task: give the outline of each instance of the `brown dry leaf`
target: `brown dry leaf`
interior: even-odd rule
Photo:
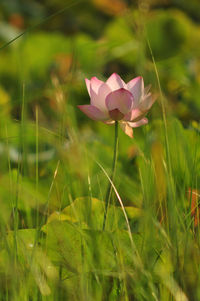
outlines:
[[[166,195],[166,185],[165,172],[163,162],[164,153],[162,144],[158,141],[155,141],[152,145],[152,156],[154,164],[155,170],[156,180],[156,184],[157,190],[159,197],[161,200],[165,199]]]
[[[128,152],[128,158],[131,159],[135,158],[139,153],[139,149],[136,147],[138,146],[132,145],[128,148],[127,154]]]
[[[166,181],[164,165],[164,152],[162,144],[158,141],[155,141],[152,145],[151,154],[152,152],[152,157],[154,165],[155,173],[156,187],[158,199],[157,204],[158,213],[160,222],[162,222],[166,221]]]
[[[127,5],[121,0],[111,0],[113,1],[107,0],[92,0],[92,1],[97,8],[107,14],[114,15],[118,15],[122,13],[127,9]]]
[[[70,71],[72,64],[72,55],[68,54],[61,53],[57,55],[55,59],[57,64],[58,69],[58,73],[60,77],[60,78],[64,79],[66,76]]]
[[[24,19],[23,16],[17,13],[14,13],[10,15],[9,19],[9,23],[13,26],[19,29],[24,29],[25,25]]]
[[[193,189],[189,188],[187,194],[189,202],[191,199],[191,215],[194,219],[194,226],[197,227],[199,223],[200,219],[200,208],[198,203],[200,195],[198,190],[197,189]]]

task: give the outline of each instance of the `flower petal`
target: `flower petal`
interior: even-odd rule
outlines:
[[[136,108],[138,106],[140,99],[142,96],[144,92],[144,84],[143,79],[140,75],[139,77],[137,77],[128,82],[127,85],[128,90],[133,94],[134,98],[134,108]]]
[[[129,126],[133,128],[138,127],[144,125],[148,123],[148,119],[146,118],[144,118],[136,122],[128,122]]]
[[[126,84],[125,83],[118,74],[114,73],[108,78],[108,80],[106,82],[107,84],[111,89],[113,91],[117,90],[121,88],[126,88]]]
[[[149,93],[151,86],[151,84],[150,84],[144,88],[144,93],[145,95]]]
[[[147,111],[142,111],[139,109],[133,109],[133,110],[124,116],[123,120],[126,121],[137,121],[141,119],[146,115]]]
[[[92,89],[97,95],[98,93],[98,91],[100,87],[104,82],[100,80],[96,77],[92,77],[90,81],[90,94]]]
[[[103,121],[105,124],[110,125],[114,124],[115,122],[116,121],[110,119],[106,121]]]
[[[108,110],[111,111],[115,109],[117,109],[122,113],[125,115],[126,114],[132,109],[133,103],[133,97],[131,93],[123,88],[122,88],[108,94],[105,100],[106,105]]]
[[[97,95],[92,89],[91,92],[91,104],[95,106],[101,110],[101,111],[106,112],[107,112],[107,108],[105,104],[105,99],[106,97],[111,91],[110,87],[105,83],[104,83],[99,87]]]
[[[107,114],[101,111],[96,107],[92,105],[79,105],[78,108],[85,114],[90,118],[94,120],[104,121],[109,119]]]
[[[148,94],[143,98],[138,107],[140,110],[144,111],[148,111],[151,107],[155,101],[157,97],[154,95],[152,96],[150,92],[149,94]]]
[[[85,80],[86,86],[89,94],[90,96],[90,79],[89,81],[86,77]]]
[[[124,123],[120,122],[120,126],[125,133],[127,135],[132,138],[133,138],[133,133],[132,126],[131,128],[127,122],[122,122]]]

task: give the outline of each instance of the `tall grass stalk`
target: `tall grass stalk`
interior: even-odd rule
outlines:
[[[108,207],[109,206],[112,193],[112,183],[114,179],[116,168],[117,161],[118,147],[118,121],[115,121],[115,128],[114,145],[113,159],[112,170],[110,180],[111,180],[108,187],[105,198],[105,210],[103,222],[103,231],[105,228],[107,215]]]
[[[36,106],[35,114],[36,118],[36,122],[35,120],[36,126],[35,140],[36,150],[35,148],[36,157],[35,174],[36,174],[35,179],[36,187],[35,185],[36,193],[36,226],[37,230],[39,226],[39,207],[38,192],[39,174],[39,128],[38,111],[38,106]]]

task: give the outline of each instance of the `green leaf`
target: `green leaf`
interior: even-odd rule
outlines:
[[[55,220],[62,221],[69,221],[76,224],[85,229],[91,228],[97,230],[102,230],[103,221],[104,215],[104,209],[105,203],[95,198],[86,197],[82,197],[76,199],[72,204],[66,207],[61,211],[57,211],[51,214],[48,219],[47,224]],[[126,224],[124,215],[121,207],[110,205],[108,209],[107,222],[106,228],[111,231],[113,231],[119,228],[126,228]],[[129,218],[136,218],[141,215],[141,211],[139,208],[131,207],[124,208],[127,209],[127,213]]]

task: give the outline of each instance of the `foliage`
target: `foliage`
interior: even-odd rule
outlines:
[[[199,266],[200,256],[198,201],[199,195],[200,145],[199,128],[200,53],[199,2],[195,0],[185,1],[138,1],[114,0],[111,8],[109,0],[77,1],[46,0],[16,1],[9,0],[0,2],[0,156],[0,300],[24,301],[87,300],[200,300]],[[109,182],[104,170],[110,174],[114,139],[114,127],[92,121],[79,112],[76,106],[90,102],[83,78],[97,76],[104,80],[113,72],[119,73],[126,82],[139,74],[143,76],[146,84],[150,83],[158,98],[148,116],[149,124],[134,130],[134,138],[130,139],[120,130],[118,161],[114,184],[123,203],[127,220],[116,193],[112,193],[105,231],[102,231],[106,192]],[[9,42],[22,33],[21,37]]]

